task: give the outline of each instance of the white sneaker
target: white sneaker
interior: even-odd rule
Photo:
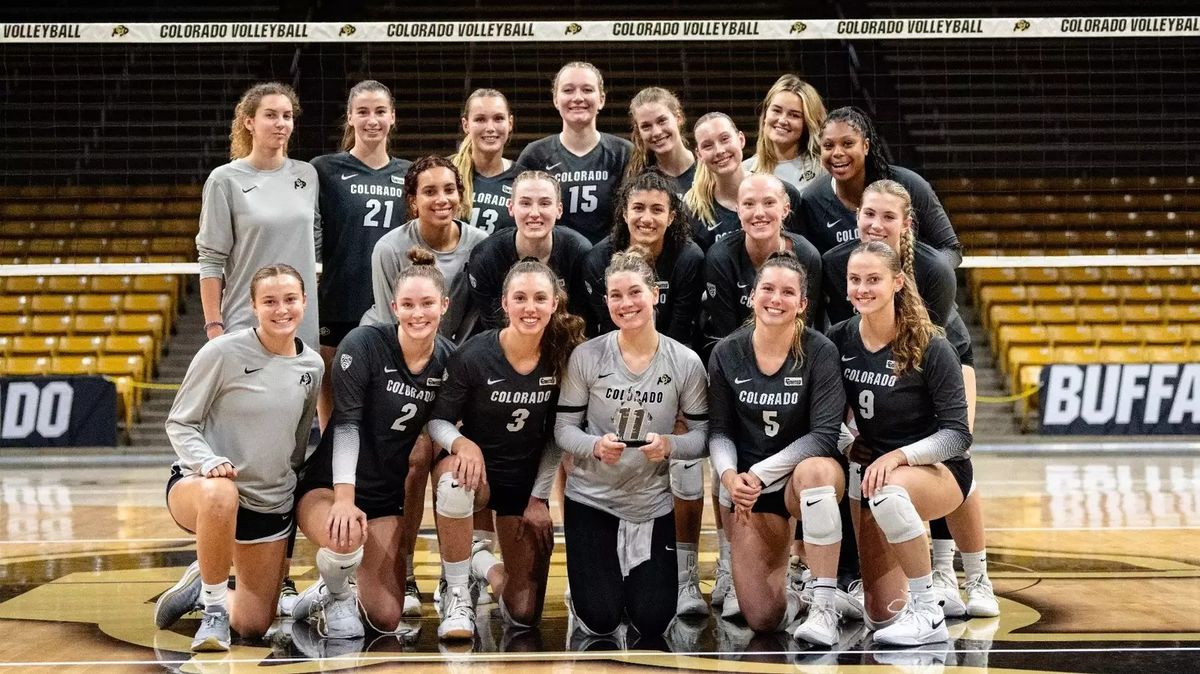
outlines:
[[[281,589],[277,604],[277,615],[281,617],[291,617],[293,609],[298,599],[298,594],[294,580],[290,577],[285,577],[282,582]]]
[[[958,585],[956,576],[953,572],[936,568],[932,570],[933,588],[938,598],[942,603],[944,615],[951,618],[959,618],[966,615],[967,607],[963,601]]]
[[[469,586],[473,598],[474,598],[476,605],[483,605],[495,602],[489,591],[489,583],[486,577],[477,576],[474,571],[474,565],[472,565]],[[491,552],[494,546],[492,541],[484,539],[473,539],[472,550],[469,560],[473,558],[482,551],[487,551]]]
[[[965,587],[968,599],[965,611],[972,617],[995,617],[999,615],[999,606],[991,582],[985,574],[980,574],[966,580]]]
[[[792,632],[795,639],[819,646],[832,646],[838,642],[840,617],[835,604],[829,605],[810,605],[806,620]]]
[[[475,631],[475,613],[474,608],[471,604],[469,594],[464,588],[456,587],[447,587],[440,603],[441,611],[441,622],[438,629],[439,639],[472,639]]]
[[[892,624],[874,632],[874,641],[881,644],[901,646],[914,646],[948,641],[949,635],[946,626],[946,619],[941,606],[936,601],[922,602],[914,601],[911,597]]]
[[[337,599],[331,596],[324,602],[321,620],[318,624],[319,632],[327,638],[337,640],[355,639],[363,637],[365,633],[363,623],[359,614],[356,597],[352,593],[342,599]]]
[[[729,619],[737,617],[741,615],[740,605],[734,587],[731,582],[728,589],[724,596],[724,600],[721,609],[721,617],[725,619]]]
[[[408,617],[420,617],[422,612],[420,593],[416,581],[415,576],[409,575],[406,580],[405,593],[402,615]]]
[[[678,585],[676,616],[708,616],[709,608],[701,593],[699,586],[694,580],[690,579]]]
[[[318,580],[296,596],[295,600],[291,602],[292,606],[290,614],[293,619],[298,622],[303,622],[316,615],[321,609],[328,596],[325,590],[325,586],[323,580]]]
[[[835,606],[840,617],[848,621],[861,621],[864,613],[863,602],[863,582],[859,579],[851,582],[847,590],[835,589],[834,598]]]
[[[707,619],[701,621],[684,619],[676,617],[669,626],[665,635],[668,646],[673,653],[694,653],[699,650],[698,645],[699,640],[707,626]]]
[[[710,603],[714,608],[718,608],[722,607],[726,597],[730,591],[732,586],[731,576],[728,570],[724,570],[718,565],[716,571],[715,581],[710,596]]]

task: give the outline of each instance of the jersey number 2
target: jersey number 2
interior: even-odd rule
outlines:
[[[524,408],[520,408],[512,411],[513,421],[506,425],[507,429],[512,432],[519,432],[524,426],[526,421],[530,415],[530,411]]]
[[[397,418],[391,426],[391,430],[400,431],[405,431],[407,422],[411,420],[417,413],[417,406],[411,402],[403,406],[401,410],[401,416]]]
[[[873,418],[875,414],[874,405],[874,392],[868,389],[860,392],[859,399],[859,411],[863,419],[869,419]]]

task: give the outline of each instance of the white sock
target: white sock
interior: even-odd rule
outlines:
[[[837,578],[814,578],[811,585],[813,589],[813,606],[831,606],[834,600],[837,587]]]
[[[489,530],[477,529],[473,529],[473,541],[487,541],[487,549],[491,552],[495,552],[495,533]]]
[[[414,554],[406,554],[406,572],[408,578],[415,578],[414,558]]]
[[[470,568],[471,563],[469,559],[456,562],[443,561],[443,571],[448,587],[452,588],[457,587],[461,588],[465,590],[469,582]]]
[[[320,548],[316,555],[316,564],[320,575],[330,595],[335,599],[344,599],[350,595],[349,579],[362,561],[363,550],[361,547],[351,553],[337,553],[327,548]]]
[[[953,540],[932,539],[932,560],[933,568],[946,571],[953,575],[953,561],[955,549]]]
[[[205,612],[214,607],[220,607],[227,610],[228,582],[223,580],[216,584],[208,584],[202,582],[201,591],[201,597]]]
[[[972,578],[981,575],[986,577],[987,573],[986,560],[986,549],[980,551],[971,553],[963,552],[961,554],[965,574],[967,578]]]
[[[718,529],[718,543],[719,551],[717,567],[721,572],[729,573],[730,569],[731,553],[731,547],[723,529]]]
[[[470,568],[472,573],[490,583],[488,579],[488,574],[493,567],[502,563],[489,549],[482,549],[470,557]]]
[[[697,553],[697,544],[684,543],[676,541],[677,559],[677,574],[678,584],[682,584],[691,582],[696,565]]]
[[[910,601],[925,604],[936,602],[933,591],[932,573],[921,577],[908,579],[908,584],[910,596]]]

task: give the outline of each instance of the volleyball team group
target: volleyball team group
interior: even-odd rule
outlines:
[[[212,171],[204,187],[197,247],[207,342],[192,360],[165,425],[177,455],[165,493],[175,523],[197,537],[197,561],[155,603],[155,621],[164,630],[193,610],[203,612],[192,650],[227,651],[232,629],[245,639],[261,638],[281,614],[328,640],[412,631],[423,608],[412,565],[428,487],[432,489],[442,575],[433,595],[442,641],[473,639],[477,606],[495,602],[508,630],[535,628],[542,616],[555,537],[550,494],[560,494],[572,644],[664,649],[671,621],[714,612],[763,634],[789,629],[797,641],[835,648],[843,624],[862,620],[880,645],[911,646],[946,641],[948,617],[996,616],[999,609],[987,574],[981,503],[970,460],[975,394],[970,338],[955,305],[959,242],[931,186],[911,170],[892,165],[869,117],[854,107],[827,111],[815,88],[793,75],[781,76],[762,100],[755,156],[729,115],[710,111],[687,129],[679,99],[660,87],[643,88],[629,103],[630,141],[596,130],[606,102],[602,73],[589,63],[565,64],[552,81],[562,131],[528,144],[515,162],[503,157],[516,122],[502,92],[476,89],[463,105],[458,152],[409,161],[391,156],[387,141],[397,122],[393,94],[380,82],[364,80],[349,91],[342,151],[302,162],[286,155],[300,104],[290,86],[255,84],[237,104],[231,132],[231,162]],[[719,561],[709,597],[702,593],[697,560],[703,509],[710,498],[716,517]],[[314,546],[319,580],[298,594],[289,572],[297,527]],[[315,452],[308,447],[314,416],[322,432]],[[963,586],[952,564],[960,552]]]

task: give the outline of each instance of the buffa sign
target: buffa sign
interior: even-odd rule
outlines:
[[[1200,364],[1174,364],[1051,365],[1043,368],[1041,375],[1041,431],[1048,434],[1200,434]]]

